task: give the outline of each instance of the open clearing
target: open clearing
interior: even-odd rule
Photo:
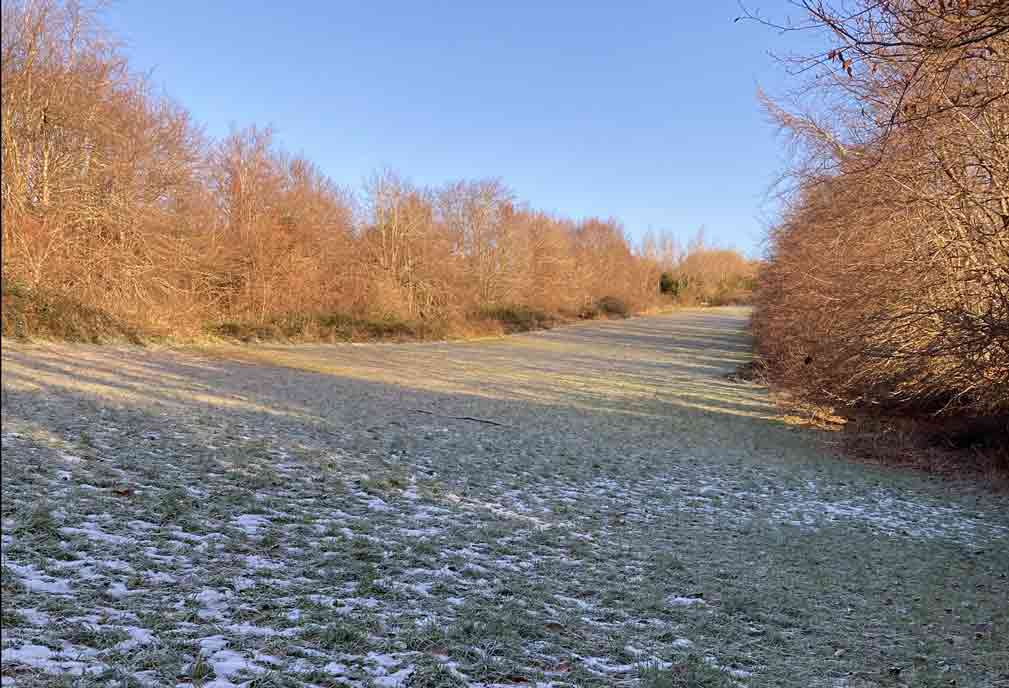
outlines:
[[[643,686],[960,686],[1009,686],[1009,510],[1006,498],[950,483],[844,462],[827,455],[817,437],[784,424],[762,388],[723,379],[749,355],[744,309],[719,309],[578,326],[509,338],[465,343],[221,348],[211,352],[3,343],[2,685],[165,686]]]

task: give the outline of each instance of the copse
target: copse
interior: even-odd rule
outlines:
[[[735,250],[702,247],[687,253],[676,268],[677,286],[676,291],[681,302],[705,303],[713,305],[722,305],[734,303],[747,303],[751,297],[756,269],[756,265]]]
[[[991,415],[1009,412],[1009,4],[991,1],[917,3],[904,0],[859,0],[837,4],[802,2],[812,28],[825,32],[825,51],[794,59],[795,72],[812,76],[801,91],[807,98],[789,103],[766,102],[770,113],[795,141],[797,154],[783,217],[769,235],[768,261],[759,278],[754,326],[761,352],[779,377],[812,394],[844,402],[953,413]]]
[[[660,301],[658,265],[634,247],[617,220],[591,218],[577,221],[532,210],[499,180],[467,180],[424,189],[389,171],[376,174],[357,194],[337,187],[309,159],[284,152],[271,130],[249,126],[217,141],[205,137],[184,108],[156,92],[133,70],[94,14],[75,3],[52,0],[4,0],[2,35],[2,258],[4,333],[80,335],[88,318],[98,330],[117,322],[122,332],[194,336],[208,331],[241,336],[339,337],[374,334],[435,335],[466,331],[500,315],[504,326],[644,308]],[[42,322],[57,312],[59,322]]]
[[[722,305],[750,303],[755,285],[758,262],[748,258],[736,249],[716,246],[709,243],[703,227],[694,234],[684,250],[670,235],[655,236],[652,232],[645,236],[643,254],[657,266],[658,280],[657,287],[660,294],[680,305]]]
[[[188,223],[179,216],[200,185],[199,170],[203,141],[184,110],[168,100],[154,95],[143,78],[132,72],[111,41],[96,26],[92,18],[75,5],[38,1],[4,2],[0,62],[2,74],[2,204],[4,278],[22,281],[29,286],[69,292],[99,308],[159,311],[164,301],[177,299],[176,285],[191,268],[189,253],[180,254],[175,247],[188,231]]]

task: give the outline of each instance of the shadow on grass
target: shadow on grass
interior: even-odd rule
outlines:
[[[486,342],[360,346],[228,347],[213,349],[209,359],[176,352],[124,348],[4,346],[5,379],[10,387],[72,390],[129,403],[156,403],[162,407],[199,405],[298,417],[337,425],[357,417],[398,416],[411,409],[440,410],[446,415],[474,415],[474,411],[501,418],[513,426],[536,428],[541,418],[567,413],[580,417],[597,413],[612,414],[633,425],[650,424],[667,430],[728,422],[739,428],[777,422],[774,407],[759,389],[730,384],[721,376],[746,357],[745,337],[726,337],[722,327],[739,327],[740,318],[699,315],[686,320],[705,324],[704,328],[672,326],[667,318],[648,318],[630,323],[605,323]],[[322,413],[316,404],[300,400],[331,399]],[[365,402],[355,409],[355,398]]]
[[[65,346],[3,348],[3,416],[77,452],[122,468],[131,482],[143,483],[153,466],[128,463],[137,447],[158,447],[162,460],[196,467],[241,472],[247,463],[267,462],[252,444],[262,440],[285,456],[309,445],[339,472],[350,456],[376,478],[402,471],[432,476],[458,499],[495,503],[511,476],[524,475],[531,490],[538,484],[605,486],[618,480],[634,485],[653,477],[659,485],[682,473],[699,480],[719,472],[746,481],[756,471],[765,482],[738,490],[756,493],[756,508],[773,498],[772,487],[844,481],[856,491],[875,487],[881,476],[864,467],[829,463],[808,439],[777,420],[770,402],[759,388],[728,383],[721,376],[746,357],[746,338],[739,333],[742,316],[698,315],[585,326],[481,343],[224,349],[208,359],[187,352]],[[812,533],[799,527],[770,528],[758,520],[711,522],[703,510],[657,517],[641,494],[623,503],[601,501],[598,516],[622,551],[593,550],[583,555],[639,561],[640,577],[626,586],[618,606],[644,615],[650,585],[661,604],[673,579],[679,589],[701,591],[715,612],[691,630],[710,646],[737,651],[740,664],[764,666],[767,685],[806,685],[824,669],[841,676],[854,671],[882,678],[895,662],[912,663],[920,647],[982,668],[996,665],[995,636],[1009,628],[1003,605],[1005,552],[975,552],[961,543],[881,536],[876,530],[831,526]],[[87,431],[111,416],[123,430],[114,447],[90,445]],[[964,644],[945,646],[947,637],[967,638],[976,623],[990,624],[976,651]],[[130,417],[142,428],[154,428],[168,439],[128,432]],[[676,685],[680,672],[655,673],[655,685]],[[504,422],[504,428],[459,419],[466,416]],[[679,500],[708,499],[700,491]],[[674,570],[670,552],[684,562]],[[697,671],[725,678],[698,664]]]

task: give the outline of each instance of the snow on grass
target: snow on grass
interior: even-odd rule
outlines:
[[[666,601],[670,606],[678,607],[701,606],[705,605],[704,600],[696,597],[687,597],[674,595],[667,598]]]
[[[208,661],[212,665],[215,675],[220,679],[227,679],[240,672],[253,673],[259,673],[265,670],[264,668],[248,659],[240,653],[226,649],[220,649],[209,656]]]
[[[32,564],[20,565],[8,560],[4,557],[1,564],[17,575],[19,584],[30,592],[54,595],[68,595],[72,592],[70,579],[52,577],[41,573]]]
[[[617,674],[632,681],[641,667],[685,645],[642,637],[633,656],[614,660],[594,652],[555,660],[541,656],[558,614],[590,639],[608,618],[607,626],[633,632],[635,617],[611,603],[601,604],[597,593],[611,573],[601,550],[571,556],[568,543],[585,542],[584,533],[570,532],[571,520],[526,515],[533,509],[515,489],[495,500],[431,492],[431,482],[411,475],[411,491],[383,485],[381,497],[339,476],[327,474],[324,489],[318,489],[313,465],[284,468],[281,484],[244,491],[226,470],[201,475],[201,486],[225,497],[216,503],[173,492],[170,479],[151,486],[149,497],[112,500],[112,494],[79,492],[55,519],[52,537],[71,543],[58,560],[44,559],[47,570],[5,559],[5,564],[21,586],[26,625],[11,630],[9,643],[21,637],[60,642],[59,628],[40,629],[51,617],[37,608],[49,595],[66,597],[68,608],[58,614],[90,619],[83,640],[94,648],[70,660],[35,642],[6,652],[4,662],[54,674],[101,672],[139,651],[168,651],[173,658],[164,669],[135,669],[135,678],[156,684],[171,672],[204,680],[203,686],[236,686],[274,669],[292,676],[334,675],[348,686],[407,686],[412,677],[457,655],[448,676],[470,686],[496,685],[495,676],[528,676],[530,685],[562,685],[573,669],[551,670],[551,665],[580,662],[590,683]],[[504,633],[502,647],[481,649],[479,637],[494,625]],[[508,589],[522,601],[524,609],[502,610],[496,600]],[[550,485],[539,485],[532,500],[538,505],[553,501]],[[106,608],[151,625],[114,623]],[[587,574],[584,579],[554,576],[557,566]],[[12,538],[25,546],[35,541],[12,524]],[[557,487],[567,505],[573,492],[567,485]],[[252,504],[266,506],[270,516],[246,510]],[[529,642],[522,640],[521,628],[537,629]],[[556,536],[540,541],[547,531],[559,531]],[[571,617],[565,610],[576,610],[585,618]],[[598,530],[589,539],[609,537]]]
[[[269,520],[266,516],[251,514],[243,514],[232,519],[232,524],[243,530],[250,535],[257,535],[262,528],[269,524]]]
[[[96,541],[107,543],[111,545],[123,545],[130,541],[128,537],[113,535],[103,532],[94,523],[87,523],[80,527],[63,527],[59,529],[60,533],[64,535],[70,535],[79,534]]]
[[[41,670],[49,674],[76,676],[81,676],[87,673],[100,673],[105,669],[100,663],[76,661],[64,657],[77,655],[76,651],[54,651],[45,646],[27,643],[16,647],[6,647],[0,654],[0,661],[8,667],[19,665]]]
[[[1007,522],[1003,502],[887,483],[862,467],[835,469],[789,428],[771,425],[764,416],[716,415],[693,408],[691,399],[750,407],[764,402],[710,376],[721,344],[684,350],[667,331],[629,322],[610,336],[637,337],[635,347],[605,344],[587,328],[519,340],[484,360],[487,345],[460,347],[448,358],[436,348],[416,349],[397,365],[398,349],[385,348],[375,370],[396,365],[397,378],[421,385],[414,368],[468,393],[424,396],[406,387],[356,387],[341,378],[262,366],[222,364],[156,352],[116,354],[131,360],[126,375],[116,356],[75,349],[15,356],[3,347],[3,684],[35,686],[76,676],[89,688],[129,678],[148,686],[375,686],[655,688],[659,686],[827,686],[846,676],[876,677],[898,663],[909,685],[979,684],[1006,662],[1003,649]],[[444,407],[445,415],[501,418],[508,427],[493,427],[410,412]],[[94,368],[121,386],[116,391],[85,381]],[[536,371],[521,370],[511,347],[520,347]],[[496,390],[508,401],[473,401]]]

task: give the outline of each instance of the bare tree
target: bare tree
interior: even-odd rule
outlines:
[[[798,97],[783,104],[768,103],[772,116],[793,135],[803,154],[792,172],[795,190],[783,221],[771,235],[771,262],[765,274],[757,321],[768,356],[813,389],[855,402],[918,404],[988,413],[1009,406],[1009,33],[1009,5],[995,1],[923,2],[912,0],[858,0],[834,5],[809,1],[797,3],[809,20],[797,27],[825,31],[829,42],[822,52],[789,60],[801,84]]]
[[[658,301],[659,262],[673,260],[676,250],[670,242],[637,253],[616,220],[575,221],[529,210],[498,180],[459,181],[437,189],[417,188],[390,171],[374,176],[358,198],[337,187],[309,159],[284,152],[270,128],[247,127],[217,141],[206,140],[185,109],[151,89],[143,76],[134,71],[101,24],[99,14],[65,0],[4,0],[2,35],[2,252],[4,284],[52,293],[145,330],[167,333],[243,330],[265,333],[319,333],[325,322],[389,320],[438,325],[431,330],[443,332],[454,322],[482,322],[494,309],[525,308],[569,316],[593,312],[602,300],[632,310]]]

